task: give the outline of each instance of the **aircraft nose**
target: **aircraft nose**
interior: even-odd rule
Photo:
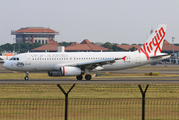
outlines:
[[[8,65],[6,61],[3,65],[4,68],[7,69],[8,69]]]

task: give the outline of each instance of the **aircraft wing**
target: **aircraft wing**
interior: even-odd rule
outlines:
[[[170,56],[174,54],[170,54],[164,53],[162,54],[161,52],[161,54],[154,56],[150,56],[150,58],[155,59],[161,58],[166,56]]]
[[[107,65],[108,64],[112,64],[116,62],[116,60],[120,60],[123,59],[125,61],[126,56],[125,56],[121,58],[107,59],[96,60],[91,62],[79,63],[74,65],[70,65],[70,66],[79,67],[82,69],[88,69],[92,70],[99,66]]]

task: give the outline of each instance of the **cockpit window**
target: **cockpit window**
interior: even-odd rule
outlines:
[[[16,58],[14,57],[9,60],[15,60],[19,61],[19,58]]]

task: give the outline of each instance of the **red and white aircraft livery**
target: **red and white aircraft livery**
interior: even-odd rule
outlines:
[[[104,71],[117,70],[121,70],[140,66],[163,60],[164,59],[171,58],[169,57],[171,56],[166,53],[161,53],[161,52],[163,45],[164,37],[166,33],[166,29],[167,25],[163,24],[160,24],[157,28],[150,36],[146,42],[141,46],[141,48],[136,51],[132,52],[75,52],[67,52],[59,53],[61,52],[39,53],[41,52],[35,53],[25,53],[13,56],[11,59],[3,64],[3,67],[10,70],[21,71],[27,72],[26,73],[26,77],[23,79],[27,80],[29,79],[28,75],[30,71],[48,71],[48,75],[51,76],[76,76],[77,80],[82,80],[83,76],[82,75],[86,74],[85,77],[86,80],[90,80],[92,78],[90,74],[88,73],[91,71],[99,71],[106,70]]]

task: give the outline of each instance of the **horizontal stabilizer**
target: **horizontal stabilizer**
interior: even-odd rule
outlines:
[[[156,59],[167,56],[171,56],[173,54],[169,54],[165,53],[164,54],[160,54],[156,56],[150,56],[150,58],[155,59]]]

